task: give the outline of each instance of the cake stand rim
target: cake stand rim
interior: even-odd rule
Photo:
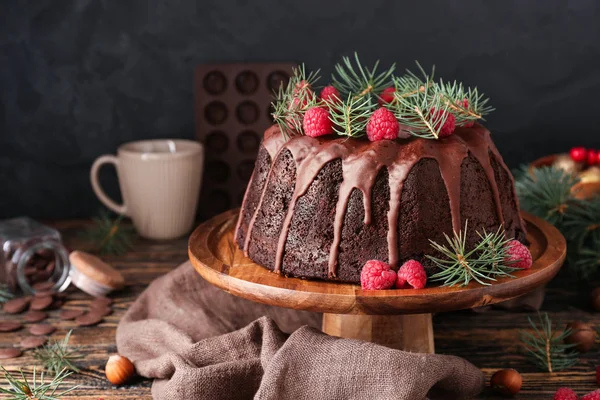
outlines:
[[[460,310],[493,304],[523,295],[545,284],[553,278],[562,266],[566,256],[566,241],[558,229],[542,219],[525,212],[521,213],[530,230],[537,230],[536,235],[528,234],[528,239],[537,246],[544,246],[544,250],[529,270],[514,272],[517,278],[500,280],[488,286],[473,283],[463,288],[432,287],[419,290],[400,290],[362,291],[358,285],[284,277],[246,259],[244,265],[258,266],[251,280],[229,275],[232,267],[216,257],[208,240],[218,240],[235,228],[239,209],[232,209],[207,220],[196,228],[190,236],[188,244],[188,255],[195,270],[208,282],[231,294],[253,301],[276,306],[325,313],[383,315],[430,313]],[[235,253],[237,244],[230,240],[227,243]]]

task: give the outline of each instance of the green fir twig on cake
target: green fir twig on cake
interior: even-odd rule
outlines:
[[[467,223],[465,229],[453,234],[453,238],[444,233],[447,244],[443,245],[430,240],[431,246],[441,256],[426,255],[440,271],[430,277],[431,281],[441,282],[443,286],[467,286],[472,280],[484,285],[488,285],[500,277],[512,277],[511,272],[515,271],[507,261],[509,239],[507,239],[501,227],[494,233],[486,232],[478,234],[480,239],[474,247],[469,249],[466,242],[467,234]]]
[[[477,87],[473,88],[465,88],[462,83],[455,81],[445,83],[441,79],[439,83],[440,90],[440,94],[443,104],[449,108],[455,116],[457,125],[463,125],[464,123],[476,121],[480,119],[485,120],[484,116],[495,110],[494,108],[488,105],[489,99],[484,94],[480,94]]]
[[[12,299],[14,296],[10,291],[7,284],[0,284],[0,304],[4,303]]]
[[[553,329],[552,322],[547,313],[538,313],[539,324],[537,324],[528,316],[528,320],[532,328],[532,332],[520,330],[520,338],[530,361],[540,369],[540,370],[551,373],[557,372],[574,366],[578,360],[578,354],[574,348],[577,344],[565,344],[564,341],[572,332],[568,328],[561,332],[558,332]]]
[[[341,62],[334,66],[335,72],[332,76],[333,85],[340,91],[342,97],[346,97],[350,95],[353,97],[365,97],[372,98],[388,87],[392,85],[392,79],[395,68],[395,63],[382,72],[376,72],[379,65],[379,59],[371,69],[362,65],[356,51],[354,54],[354,64],[349,57],[343,57]]]
[[[33,358],[42,364],[46,372],[50,374],[57,374],[61,371],[72,371],[79,374],[80,370],[74,363],[83,358],[83,356],[80,352],[80,348],[68,344],[72,333],[71,329],[62,340],[54,340],[33,352]]]
[[[373,105],[372,100],[368,97],[356,97],[349,93],[348,98],[345,102],[327,102],[326,105],[330,111],[330,118],[333,123],[333,128],[336,133],[341,136],[356,137],[365,135],[365,131],[369,116],[372,112]]]
[[[33,369],[32,376],[29,380],[21,369],[19,373],[20,376],[16,376],[7,371],[3,366],[0,366],[4,374],[5,383],[0,386],[0,393],[8,396],[3,398],[18,400],[56,400],[78,388],[78,386],[71,387],[65,390],[59,391],[59,387],[64,384],[65,379],[73,373],[66,370],[59,371],[50,381],[46,380],[43,372],[38,375],[35,366]]]

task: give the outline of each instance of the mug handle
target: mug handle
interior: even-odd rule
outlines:
[[[112,155],[103,155],[96,159],[91,167],[90,176],[92,187],[96,195],[103,204],[110,209],[115,212],[122,215],[127,215],[127,208],[125,204],[118,204],[107,196],[100,184],[98,178],[98,173],[101,167],[105,164],[113,164],[118,171],[119,166],[119,162],[118,158]]]

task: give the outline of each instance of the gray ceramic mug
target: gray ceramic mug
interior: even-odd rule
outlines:
[[[159,139],[125,143],[118,148],[117,156],[104,155],[96,159],[91,168],[90,179],[94,192],[104,205],[115,212],[131,218],[139,234],[144,237],[152,239],[170,239],[179,237],[189,232],[194,223],[200,189],[204,157],[204,148],[200,143],[188,140],[170,139]],[[116,168],[124,204],[118,204],[107,196],[99,184],[98,177],[99,169],[105,164],[113,164]]]

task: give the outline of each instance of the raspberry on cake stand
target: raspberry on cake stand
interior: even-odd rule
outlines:
[[[464,287],[437,287],[431,285],[421,290],[401,289],[366,291],[361,289],[359,285],[292,278],[288,278],[274,273],[248,259],[234,242],[234,232],[239,210],[231,210],[215,217],[199,226],[190,236],[188,253],[191,261],[197,272],[210,283],[234,295],[258,302],[276,306],[323,313],[322,331],[331,335],[368,341],[394,348],[415,352],[434,353],[434,337],[432,325],[432,313],[472,308],[497,303],[523,295],[548,282],[562,266],[566,252],[565,240],[558,230],[548,223],[527,213],[522,214],[527,226],[529,246],[534,261],[530,269],[514,272],[515,278],[501,278],[487,287],[474,282]]]

